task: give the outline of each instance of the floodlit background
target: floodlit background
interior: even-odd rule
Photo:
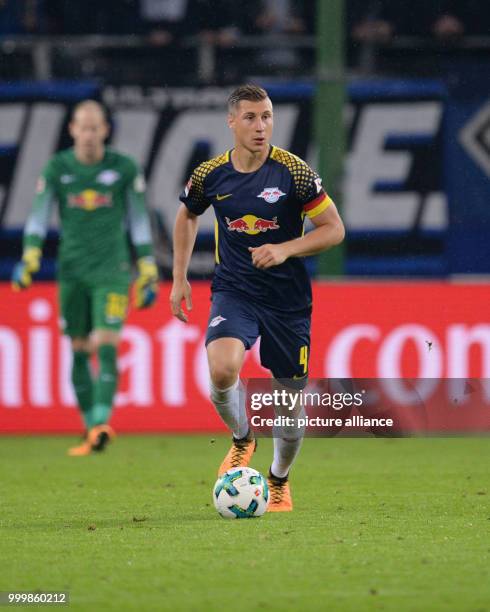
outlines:
[[[56,218],[46,241],[42,269],[32,289],[20,295],[11,293],[8,278],[21,252],[21,234],[41,167],[55,150],[71,145],[66,130],[71,108],[81,99],[93,97],[107,104],[112,122],[111,145],[134,156],[145,170],[158,261],[163,279],[170,279],[171,255],[170,237],[179,194],[194,166],[232,146],[225,120],[225,100],[234,84],[255,81],[268,89],[275,107],[275,145],[292,150],[319,170],[347,225],[344,247],[308,261],[315,293],[311,372],[315,376],[443,377],[490,377],[490,324],[488,320],[489,225],[490,119],[488,52],[490,45],[490,8],[478,1],[431,2],[395,0],[336,1],[254,0],[233,3],[225,0],[1,0],[0,7],[0,286],[0,431],[78,431],[80,426],[69,381],[70,354],[66,340],[59,338],[54,278],[58,235]],[[222,428],[207,399],[207,372],[203,344],[214,255],[213,218],[210,210],[203,217],[191,269],[197,305],[187,327],[172,319],[167,308],[169,285],[163,282],[159,304],[150,312],[130,314],[120,353],[121,380],[114,425],[126,431],[214,430]],[[263,375],[255,349],[247,361],[244,375]]]
[[[347,226],[345,245],[306,263],[313,279],[314,303],[310,368],[312,377],[364,378],[372,389],[396,389],[401,410],[439,431],[464,421],[470,431],[489,431],[490,327],[488,274],[490,270],[490,8],[484,0],[0,0],[0,434],[0,466],[0,603],[7,601],[5,591],[69,592],[70,612],[122,610],[189,612],[241,611],[424,612],[488,612],[490,588],[488,436],[446,436],[395,439],[378,427],[354,438],[334,429],[324,438],[306,438],[291,474],[293,513],[269,513],[257,520],[225,521],[215,511],[211,495],[218,466],[229,448],[229,438],[208,399],[208,375],[204,345],[214,253],[211,213],[204,215],[191,268],[194,308],[186,326],[169,314],[171,231],[180,191],[196,164],[232,146],[225,120],[225,101],[232,87],[250,80],[267,87],[275,107],[274,144],[294,151],[319,171]],[[71,347],[59,333],[55,272],[58,231],[56,218],[45,245],[42,269],[29,291],[13,294],[9,282],[12,266],[21,256],[21,234],[41,168],[54,151],[71,145],[66,130],[72,106],[88,96],[104,102],[113,125],[109,144],[133,155],[144,168],[162,286],[158,304],[150,311],[130,312],[119,353],[120,386],[111,423],[119,436],[106,452],[83,457],[66,456],[83,429],[70,384]],[[271,462],[272,440],[261,438],[251,466],[266,475]],[[242,375],[263,378],[256,347],[250,352]],[[324,389],[332,380],[314,383]]]

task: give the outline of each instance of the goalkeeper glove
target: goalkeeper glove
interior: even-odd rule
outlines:
[[[26,247],[23,253],[22,260],[15,265],[12,274],[12,288],[17,291],[27,289],[32,283],[32,274],[37,273],[40,267],[41,249],[37,247]]]
[[[139,309],[145,308],[150,306],[155,302],[158,292],[158,270],[153,257],[143,257],[137,260],[137,263],[139,274],[135,284],[134,301],[135,307]]]

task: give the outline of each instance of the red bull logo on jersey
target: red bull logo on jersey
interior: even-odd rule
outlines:
[[[229,230],[247,234],[254,235],[271,230],[275,230],[281,228],[277,222],[277,216],[270,220],[257,217],[254,215],[249,214],[234,220],[230,220],[227,216],[225,219]]]
[[[108,207],[112,206],[112,194],[108,193],[102,193],[89,189],[77,194],[68,194],[68,206],[74,208],[80,208],[88,211],[92,211],[102,207]]]
[[[272,187],[270,188],[265,188],[257,197],[264,199],[267,202],[272,204],[278,201],[281,197],[287,195],[277,187]]]

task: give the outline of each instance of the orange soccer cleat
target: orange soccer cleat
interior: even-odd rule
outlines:
[[[99,452],[103,451],[106,447],[108,443],[114,440],[116,436],[114,430],[110,426],[106,424],[102,424],[91,428],[88,434],[88,441],[93,451]]]
[[[88,440],[88,435],[89,434],[85,433],[84,438],[81,444],[77,446],[69,448],[67,452],[68,456],[86,456],[90,454],[92,450],[92,448]]]
[[[233,437],[233,442],[231,447],[220,466],[218,472],[218,477],[230,469],[238,467],[247,467],[257,446],[257,443],[250,430],[246,437],[238,440]]]
[[[267,481],[269,489],[269,493],[270,497],[269,501],[268,512],[289,512],[293,510],[293,506],[290,488],[287,476],[284,478],[275,477],[269,469],[269,473]]]

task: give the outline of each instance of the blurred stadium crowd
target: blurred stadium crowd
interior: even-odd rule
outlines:
[[[17,57],[15,62],[8,62],[8,55],[20,51],[14,44],[5,41],[19,36],[58,39],[53,76],[110,76],[112,81],[179,84],[191,80],[206,57],[196,51],[204,45],[213,49],[213,61],[219,64],[213,73],[219,82],[232,82],[242,76],[244,63],[252,64],[256,73],[286,76],[312,76],[314,69],[315,0],[253,0],[243,3],[226,0],[85,0],[79,3],[68,0],[0,0],[0,47],[4,56],[2,78],[30,77],[29,66]],[[443,57],[465,54],[477,55],[488,50],[490,44],[485,38],[490,32],[490,5],[476,0],[346,0],[346,35],[349,68],[362,72],[412,72],[414,57],[423,61],[417,67],[417,73],[434,74],[440,67],[437,62]],[[70,51],[70,36],[125,37],[125,42],[108,41],[89,44],[85,53]]]
[[[170,42],[180,36],[198,33],[202,35],[217,34],[224,43],[231,40],[230,36],[248,33],[286,32],[290,34],[313,33],[316,1],[286,0],[249,0],[246,4],[225,0],[88,0],[76,2],[68,0],[0,0],[0,34],[134,34],[141,33],[160,36],[159,42]],[[489,34],[489,9],[480,0],[393,0],[347,0],[347,12],[352,40],[358,41],[370,40],[385,41],[397,34],[428,36],[446,40],[466,34]]]

